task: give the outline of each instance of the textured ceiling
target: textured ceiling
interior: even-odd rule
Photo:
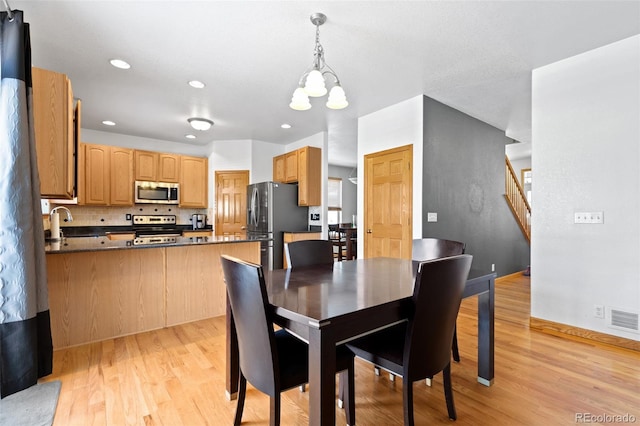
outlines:
[[[83,99],[83,128],[177,142],[204,145],[216,140],[254,139],[283,145],[323,131],[328,131],[330,164],[355,165],[357,118],[422,93],[506,131],[507,137],[526,142],[531,140],[531,70],[539,67],[640,33],[640,1],[366,1],[63,1],[10,1],[11,7],[25,11],[25,20],[31,24],[33,65],[69,74],[76,97]],[[351,105],[346,110],[332,111],[324,107],[324,100],[312,99],[312,110],[301,112],[287,108],[299,77],[312,62],[315,30],[308,17],[314,12],[324,12],[329,20],[320,28],[320,40],[325,49],[327,62],[339,76]],[[212,130],[198,133],[195,142],[183,137],[191,132],[186,118],[200,115],[216,121]],[[114,69],[108,61],[116,56],[133,64],[129,71]],[[186,85],[193,78],[208,84],[200,91]],[[100,123],[106,119],[118,123],[112,129]],[[285,121],[293,126],[288,131],[279,127]]]

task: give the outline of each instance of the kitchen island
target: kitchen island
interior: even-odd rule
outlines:
[[[107,236],[67,238],[58,242],[48,242],[46,247],[50,313],[54,349],[58,349],[151,330],[226,314],[226,291],[219,259],[223,253],[256,263],[260,263],[260,242],[239,237],[210,236],[206,237],[177,237],[175,243],[137,246],[130,240],[111,239]]]

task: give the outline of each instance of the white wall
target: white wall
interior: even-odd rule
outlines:
[[[420,95],[410,99],[359,118],[358,123],[358,181],[364,183],[364,156],[373,153],[405,145],[413,145],[413,238],[422,238],[422,200],[423,148],[423,108],[424,96]],[[357,200],[358,222],[364,224],[364,185],[359,184]],[[358,239],[364,242],[364,230],[361,226],[358,230]],[[358,257],[363,258],[364,250],[362,243],[358,247]]]
[[[639,341],[640,335],[607,327],[607,320],[594,318],[594,305],[602,305],[636,313],[640,311],[640,96],[640,36],[635,36],[535,70],[533,74],[532,131],[532,169],[535,173],[532,189],[536,208],[532,216],[531,275],[531,316]],[[604,211],[604,225],[574,224],[574,211]]]

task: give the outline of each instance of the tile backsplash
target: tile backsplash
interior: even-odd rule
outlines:
[[[61,210],[61,227],[74,226],[127,226],[132,224],[131,219],[126,219],[126,214],[137,215],[176,215],[177,225],[191,225],[191,214],[207,214],[207,225],[213,225],[213,217],[209,209],[196,209],[180,208],[176,206],[154,205],[148,205],[138,205],[122,207],[104,207],[65,205],[71,212],[73,218],[73,222],[65,222],[66,216]]]

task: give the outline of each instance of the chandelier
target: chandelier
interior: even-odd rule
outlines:
[[[328,76],[332,77],[334,84],[329,93],[326,106],[331,109],[342,109],[348,106],[345,93],[335,72],[325,62],[323,48],[319,41],[319,27],[326,22],[327,16],[321,13],[315,13],[310,16],[311,21],[316,27],[316,31],[314,55],[314,60],[312,65],[301,77],[298,83],[298,87],[294,92],[289,107],[295,110],[307,110],[311,108],[309,97],[319,97],[323,96],[327,93],[327,89],[325,85],[325,78]]]

